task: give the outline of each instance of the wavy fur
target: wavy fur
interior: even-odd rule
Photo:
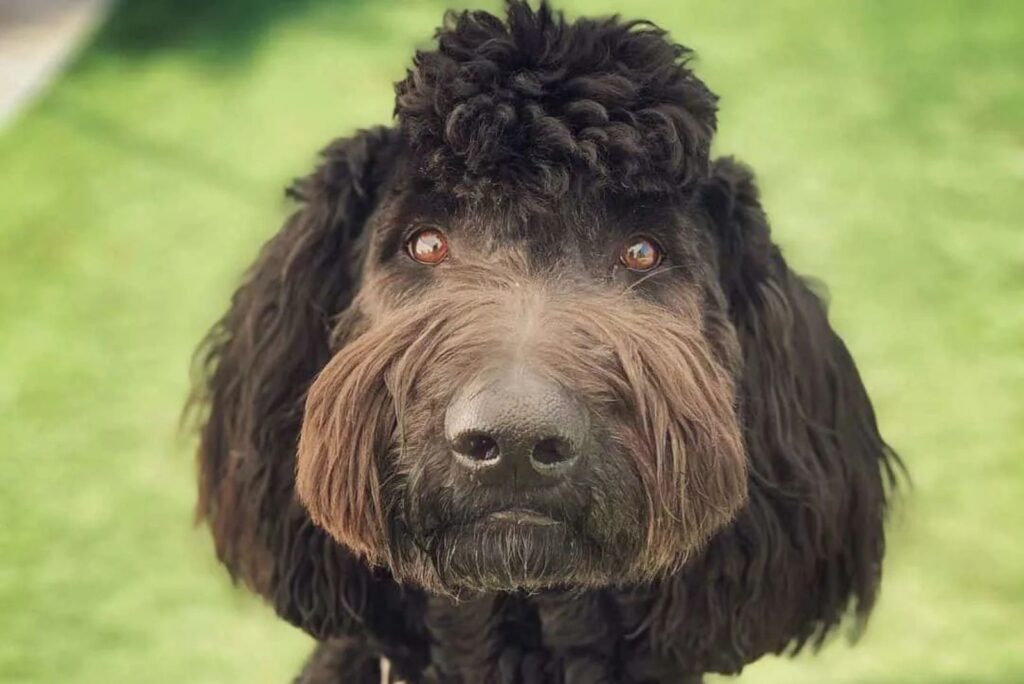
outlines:
[[[730,159],[708,162],[716,99],[686,66],[690,55],[653,25],[608,19],[569,22],[546,7],[510,1],[505,19],[477,11],[450,15],[438,35],[438,49],[418,53],[408,77],[397,86],[397,127],[366,130],[326,148],[321,166],[290,190],[301,206],[264,248],[196,357],[200,375],[193,403],[201,410],[198,515],[212,530],[218,556],[236,578],[269,601],[281,616],[321,640],[299,682],[378,681],[381,656],[391,661],[392,677],[415,682],[699,682],[707,672],[736,672],[763,654],[817,645],[851,613],[862,627],[877,597],[884,551],[884,517],[899,461],[883,440],[857,369],[811,286],[791,270],[773,242],[751,170]],[[474,509],[474,491],[436,485],[445,468],[432,444],[437,409],[511,340],[564,386],[573,386],[602,425],[611,458],[593,472],[588,486],[606,494],[596,500],[569,486],[562,499],[580,510],[571,544],[590,538],[594,552],[547,574],[527,569],[538,584],[502,591],[523,579],[511,565],[491,576],[460,561],[457,550],[495,543],[489,536],[445,537],[430,525]],[[578,265],[596,257],[564,245],[615,243],[620,225],[638,216],[642,226],[670,225],[661,235],[678,259],[672,268],[642,282],[600,278]],[[466,253],[489,254],[479,273],[453,262],[427,276],[402,260],[401,237],[425,198],[433,198],[431,223],[447,222]],[[549,563],[553,549],[512,534],[507,549]],[[540,311],[546,325],[528,336],[518,324]]]

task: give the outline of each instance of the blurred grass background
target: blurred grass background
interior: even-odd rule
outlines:
[[[0,682],[289,682],[311,645],[245,592],[233,589],[214,560],[207,534],[190,525],[194,491],[191,442],[175,433],[191,349],[224,306],[243,268],[288,211],[280,189],[310,167],[314,152],[331,138],[391,118],[392,82],[401,76],[415,45],[425,45],[445,3],[338,0],[128,0],[119,5],[74,65],[36,105],[0,138]],[[1024,683],[1024,135],[1024,3],[880,0],[846,3],[813,1],[579,0],[561,3],[572,13],[623,13],[653,18],[699,52],[698,72],[722,98],[718,153],[735,153],[757,168],[777,237],[798,269],[825,278],[833,295],[833,319],[859,361],[888,438],[905,456],[916,486],[894,515],[882,599],[865,638],[852,650],[839,638],[816,657],[765,660],[745,670],[742,683]]]

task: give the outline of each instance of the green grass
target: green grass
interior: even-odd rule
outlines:
[[[285,682],[296,670],[310,643],[249,595],[230,587],[204,532],[190,525],[194,492],[191,442],[176,433],[191,348],[220,310],[244,266],[287,211],[280,188],[309,167],[314,152],[330,138],[390,118],[392,81],[401,76],[413,46],[425,42],[439,17],[441,2],[375,3],[340,0],[181,2],[126,3],[49,94],[0,138],[0,680],[6,682]],[[767,659],[747,669],[740,681],[773,683],[1024,682],[1024,190],[1024,42],[1018,40],[1024,5],[1010,2],[756,2],[602,0],[565,3],[573,12],[623,9],[655,18],[700,53],[699,72],[723,98],[718,153],[736,153],[758,169],[775,232],[798,269],[825,278],[833,294],[833,319],[858,358],[888,438],[905,456],[916,486],[896,512],[882,598],[866,637],[852,650],[839,638],[814,657]]]

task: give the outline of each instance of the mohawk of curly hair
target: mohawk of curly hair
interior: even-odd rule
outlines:
[[[666,32],[645,21],[622,22],[616,17],[568,22],[544,2],[536,11],[523,2],[507,2],[505,22],[486,12],[449,12],[437,34],[438,49],[418,52],[406,78],[396,85],[396,114],[402,132],[419,158],[421,172],[458,197],[474,199],[513,190],[519,197],[527,190],[536,199],[556,199],[581,188],[610,193],[675,193],[708,175],[710,145],[716,126],[716,97],[687,67],[692,51],[666,39]]]

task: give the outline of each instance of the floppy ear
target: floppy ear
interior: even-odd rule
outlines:
[[[711,670],[731,672],[765,652],[799,648],[809,640],[817,646],[851,609],[861,623],[871,610],[877,594],[883,553],[886,500],[899,461],[879,435],[873,410],[850,353],[829,324],[822,300],[788,266],[772,240],[751,171],[730,159],[717,160],[701,197],[718,254],[720,280],[742,351],[739,406],[749,467],[749,499],[733,524],[714,538],[701,557],[674,579],[672,612],[681,611],[705,632],[682,637],[693,658]]]
[[[304,204],[265,246],[232,300],[228,313],[212,328],[197,355],[202,371],[195,401],[205,409],[199,452],[199,517],[210,525],[219,557],[233,575],[269,600],[283,617],[319,637],[342,633],[366,610],[374,575],[312,523],[293,493],[296,446],[307,388],[329,358],[329,335],[335,318],[349,304],[357,285],[362,229],[396,154],[397,136],[393,130],[376,128],[333,143],[322,154],[322,163],[311,176],[295,184],[289,194]]]

